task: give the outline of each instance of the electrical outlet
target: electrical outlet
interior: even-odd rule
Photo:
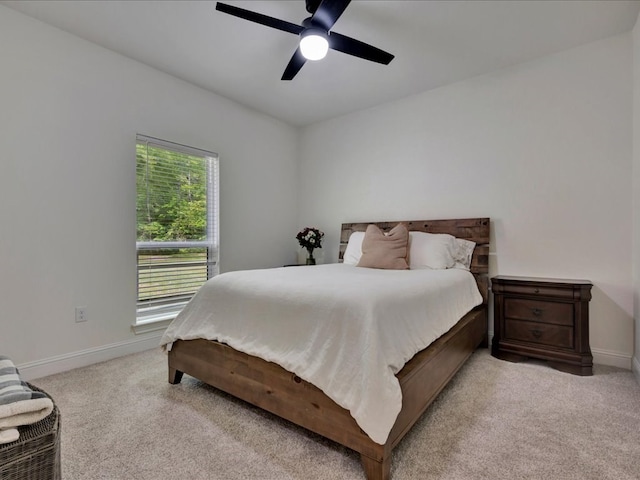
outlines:
[[[85,306],[77,306],[75,309],[75,319],[76,323],[85,322],[88,320],[87,315],[87,307]]]

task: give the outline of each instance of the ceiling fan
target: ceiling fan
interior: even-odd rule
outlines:
[[[216,10],[250,21],[300,36],[300,43],[283,73],[282,80],[292,80],[307,60],[319,60],[325,57],[328,48],[367,60],[387,65],[393,59],[394,55],[355,39],[330,31],[333,26],[352,0],[306,0],[306,9],[311,15],[299,25],[258,13],[223,3],[217,2]]]

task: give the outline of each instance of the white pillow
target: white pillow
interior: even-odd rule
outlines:
[[[468,270],[470,269],[471,262],[474,249],[476,244],[475,242],[463,239],[455,238],[456,250],[454,254],[454,259],[456,263],[456,267],[461,268]]]
[[[409,257],[410,265],[410,269],[430,268],[435,269],[443,269],[452,268],[456,262],[455,256],[458,250],[456,242],[456,238],[448,234],[435,234],[424,232],[411,231],[410,234],[410,253]]]
[[[428,268],[437,269],[442,269],[455,267],[469,270],[475,242],[454,237],[448,234],[435,234],[424,232],[410,231],[410,252],[409,257],[410,269]],[[350,235],[343,259],[343,264],[357,265],[362,255],[362,243],[366,232],[354,232]]]
[[[366,232],[357,231],[352,233],[349,238],[347,246],[343,256],[343,263],[350,265],[357,265],[362,255],[362,243]]]

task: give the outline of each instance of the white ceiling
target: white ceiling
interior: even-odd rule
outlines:
[[[397,57],[385,66],[333,51],[322,61],[307,63],[293,81],[280,81],[281,75],[297,45],[296,36],[215,11],[215,1],[57,1],[22,1],[0,1],[4,5],[136,60],[291,124],[302,126],[386,102],[630,30],[634,25],[640,10],[640,1],[473,1],[364,1],[354,0],[332,29],[392,53]],[[307,17],[304,0],[270,1],[227,1],[225,2],[297,24]]]

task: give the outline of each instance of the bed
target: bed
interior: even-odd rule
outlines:
[[[184,373],[356,451],[360,454],[367,480],[386,480],[390,478],[392,450],[409,430],[476,348],[487,345],[488,250],[490,226],[488,217],[450,220],[403,221],[411,231],[449,234],[475,243],[469,269],[476,294],[478,298],[477,304],[446,328],[432,343],[410,356],[393,370],[395,384],[399,385],[398,411],[392,411],[391,423],[380,433],[357,412],[314,377],[313,372],[322,368],[323,364],[309,366],[286,363],[282,366],[269,359],[269,355],[254,355],[232,348],[233,343],[223,336],[215,340],[199,337],[199,333],[170,338],[168,353],[169,383],[179,383]],[[274,269],[273,273],[285,283],[306,272],[306,276],[322,277],[343,269],[344,264]],[[342,224],[339,259],[342,263],[350,236],[355,232],[362,232],[372,223],[387,233],[400,222],[367,222]],[[382,378],[388,374],[383,372],[378,379],[373,371],[363,374],[363,392],[377,384],[383,389]],[[188,315],[200,324],[197,304]],[[342,355],[344,349],[330,352],[331,358]],[[407,271],[407,275],[429,275],[425,273]],[[447,275],[458,278],[459,274],[452,271]],[[354,271],[374,270],[351,267]],[[262,352],[261,346],[249,351]],[[401,308],[404,299],[393,308]],[[344,316],[348,316],[349,309],[344,309]],[[374,410],[377,415],[386,409]],[[312,325],[321,323],[314,318]],[[259,276],[271,274],[261,271]],[[331,371],[336,372],[335,367],[330,365]],[[355,399],[358,406],[362,399]]]

